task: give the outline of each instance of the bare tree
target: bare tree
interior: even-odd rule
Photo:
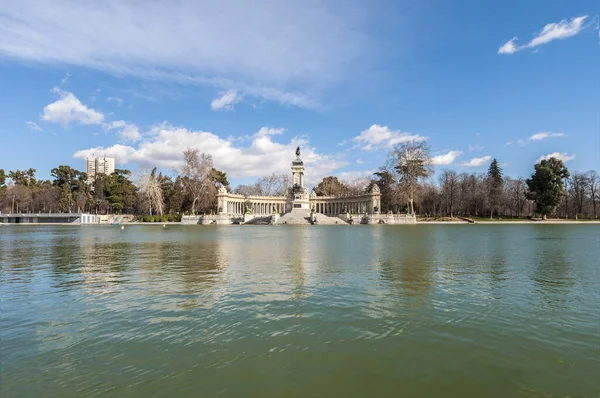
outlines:
[[[596,203],[598,199],[598,190],[600,182],[600,179],[597,172],[595,170],[591,170],[586,173],[588,178],[590,194],[590,198],[592,206],[593,212],[593,218],[595,219],[597,218],[596,207]]]
[[[257,185],[258,189],[260,195],[267,196],[285,196],[287,193],[291,185],[289,176],[285,174],[278,175],[274,173],[271,175],[262,177],[257,181]]]
[[[408,200],[410,213],[414,215],[414,199],[421,182],[430,175],[433,171],[429,146],[424,142],[411,141],[399,144],[395,146],[388,156],[387,169],[388,172],[393,172],[396,177],[399,188],[405,192]]]
[[[575,217],[577,218],[583,215],[584,209],[584,205],[588,188],[589,183],[588,176],[583,173],[576,172],[571,175],[570,181],[570,185],[571,191],[576,208],[576,212]]]
[[[459,177],[455,171],[446,169],[442,171],[440,178],[441,192],[446,204],[446,211],[452,218],[454,215],[454,207],[455,203],[458,198],[459,190]]]
[[[364,194],[371,183],[371,179],[364,177],[360,177],[350,180],[345,180],[341,182],[346,188],[346,195],[352,196]]]
[[[150,172],[144,169],[140,170],[137,177],[137,182],[140,193],[144,196],[146,203],[149,208],[149,214],[153,215],[153,207],[157,214],[162,216],[164,212],[164,201],[161,180],[157,174],[157,169],[156,167]]]
[[[180,174],[185,188],[186,193],[192,197],[192,203],[191,210],[194,215],[197,202],[203,202],[202,205],[206,205],[214,194],[214,189],[210,189],[210,187],[214,188],[214,184],[212,184],[211,178],[213,171],[213,161],[212,156],[204,153],[200,153],[199,149],[195,148],[189,148],[184,151],[184,163],[180,170]]]
[[[510,215],[518,218],[523,215],[523,209],[525,204],[527,200],[526,195],[526,186],[525,182],[523,178],[514,179],[506,178],[505,181],[505,187],[504,191],[507,193],[506,200],[506,204],[509,209]]]

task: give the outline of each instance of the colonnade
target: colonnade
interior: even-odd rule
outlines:
[[[280,214],[285,212],[285,202],[258,202],[236,201],[229,201],[225,200],[222,212],[232,214],[245,214],[247,206],[253,214],[258,215],[267,215],[272,214],[274,210]]]
[[[340,214],[346,211],[351,214],[358,214],[369,213],[373,211],[370,200],[364,200],[366,201],[348,202],[339,201],[324,202],[320,202],[314,203],[313,207],[317,213],[328,214]]]

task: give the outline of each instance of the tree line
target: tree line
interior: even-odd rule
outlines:
[[[313,188],[317,196],[351,196],[369,192],[375,183],[381,189],[381,212],[404,212],[429,217],[498,217],[513,218],[558,216],[562,218],[597,219],[600,178],[595,170],[571,173],[560,159],[551,158],[536,164],[529,179],[506,177],[498,161],[493,158],[486,173],[459,173],[453,170],[444,169],[434,174],[430,147],[425,142],[408,142],[396,145],[389,153],[385,163],[372,177],[343,181],[334,176],[327,176]],[[171,177],[155,169],[141,169],[133,176],[129,170],[117,169],[110,175],[97,175],[92,185],[88,183],[86,173],[62,164],[51,170],[52,180],[37,180],[35,169],[7,171],[0,169],[0,208],[2,212],[86,212],[99,214],[120,213],[143,215],[196,214],[217,212],[217,191],[223,186],[227,191],[247,196],[286,196],[291,186],[289,175],[274,174],[262,177],[255,183],[231,188],[226,173],[214,168],[212,156],[192,148],[184,151],[182,165]]]
[[[130,214],[159,215],[207,212],[216,211],[216,196],[218,188],[223,186],[230,190],[226,173],[214,168],[212,156],[201,153],[198,149],[188,149],[183,154],[183,166],[176,171],[174,176],[166,175],[156,169],[148,170],[142,169],[134,175],[128,170],[116,169],[111,175],[98,174],[92,183],[88,183],[87,174],[63,164],[51,170],[52,181],[36,179],[36,169],[7,171],[0,169],[0,209],[3,213],[72,212],[86,212],[100,214]]]
[[[562,161],[555,158],[545,159],[534,165],[530,178],[512,178],[505,175],[496,158],[492,160],[486,173],[459,173],[453,170],[443,169],[434,176],[430,147],[424,142],[406,142],[398,145],[389,153],[386,164],[376,172],[374,182],[380,187],[382,211],[415,213],[431,217],[504,217],[513,218],[558,216],[562,218],[593,219],[598,218],[598,191],[600,180],[597,171],[577,172],[571,174]]]

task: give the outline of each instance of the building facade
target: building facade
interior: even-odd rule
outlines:
[[[369,192],[355,196],[317,196],[314,190],[309,194],[309,190],[304,185],[304,174],[305,168],[300,156],[300,152],[297,148],[296,157],[292,162],[292,185],[287,196],[268,197],[264,196],[247,196],[229,193],[223,186],[218,190],[218,209],[220,215],[239,216],[250,214],[257,216],[264,216],[294,212],[316,213],[333,216],[341,214],[351,214],[358,215],[379,214],[381,194],[378,186],[374,184]]]
[[[108,157],[87,157],[86,160],[86,166],[87,180],[88,184],[93,184],[95,181],[97,175],[102,174],[110,174],[114,173],[115,169],[115,159]]]

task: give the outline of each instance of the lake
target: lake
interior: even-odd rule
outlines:
[[[600,225],[468,225],[263,227],[259,226],[128,226],[124,230],[111,226],[0,226],[0,397],[84,397],[88,396],[151,397],[590,397],[600,397]]]

